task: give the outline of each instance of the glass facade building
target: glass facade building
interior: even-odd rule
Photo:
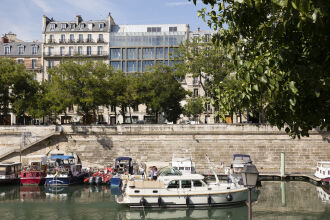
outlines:
[[[154,28],[146,26],[144,32],[140,32],[129,30],[129,28],[134,29],[134,26],[124,28],[125,31],[110,32],[110,39],[109,43],[110,47],[110,65],[117,70],[121,69],[124,72],[144,72],[149,70],[151,66],[161,63],[168,65],[174,65],[174,59],[173,54],[182,42],[187,41],[187,32],[183,31],[176,31],[180,28],[172,27],[168,28],[163,26]]]

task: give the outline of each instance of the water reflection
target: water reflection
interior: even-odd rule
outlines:
[[[68,187],[10,186],[0,186],[0,207],[1,219],[91,219],[227,219],[236,220],[247,219],[247,206],[218,208],[194,209],[129,209],[115,203],[115,195],[112,194],[110,188],[103,186],[72,186]],[[329,189],[314,186],[308,183],[302,182],[263,182],[258,200],[253,206],[253,219],[328,219],[330,212]]]

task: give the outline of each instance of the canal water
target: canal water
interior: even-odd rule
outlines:
[[[49,220],[56,219],[125,219],[213,219],[219,219],[244,220],[248,218],[248,210],[247,206],[224,208],[190,209],[130,209],[116,204],[115,198],[110,189],[104,186],[89,186],[88,185],[59,188],[55,191],[51,191],[47,188],[43,187],[23,186],[0,186],[0,219],[8,220],[43,219]],[[330,220],[330,212],[329,189],[324,189],[305,182],[262,182],[262,187],[259,187],[260,193],[257,201],[253,205],[253,219],[271,220],[276,219],[284,219],[291,220],[302,219],[311,220],[309,219]]]

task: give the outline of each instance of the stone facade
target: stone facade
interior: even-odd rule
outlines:
[[[170,162],[173,155],[191,157],[196,164],[196,171],[209,174],[208,166],[205,158],[205,154],[209,155],[211,161],[217,164],[224,163],[230,165],[233,153],[240,153],[249,154],[261,173],[280,172],[280,152],[286,152],[286,172],[314,172],[317,161],[330,161],[330,155],[329,132],[312,131],[309,138],[292,139],[284,132],[268,126],[238,125],[218,124],[214,125],[125,125],[111,127],[107,126],[63,126],[63,135],[55,136],[36,145],[23,152],[22,155],[46,154],[52,150],[58,150],[77,153],[83,162],[83,166],[96,166],[113,165],[115,158],[121,156],[130,156],[136,161],[159,161]],[[6,138],[0,138],[0,147],[3,148],[20,140],[17,136],[22,128],[29,129],[29,127],[17,127],[17,131],[12,131],[12,138],[9,131],[6,132]],[[7,161],[19,161],[19,154],[15,154],[2,160]],[[5,127],[0,127],[2,131]]]

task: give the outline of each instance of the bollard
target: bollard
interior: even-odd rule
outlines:
[[[281,177],[284,177],[285,175],[285,152],[281,152]]]

